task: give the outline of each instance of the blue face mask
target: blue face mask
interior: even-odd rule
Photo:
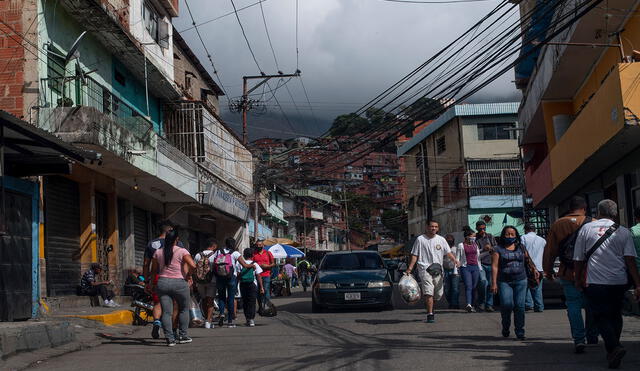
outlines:
[[[503,241],[505,245],[505,246],[509,246],[514,243],[516,242],[516,238],[504,238]]]

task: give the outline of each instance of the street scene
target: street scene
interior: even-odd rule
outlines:
[[[399,370],[418,367],[434,369],[640,369],[640,35],[640,0],[0,0],[0,370],[138,369],[327,370]]]

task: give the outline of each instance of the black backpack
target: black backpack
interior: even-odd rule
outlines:
[[[575,244],[579,233],[583,226],[592,221],[592,218],[586,216],[583,222],[578,229],[561,241],[560,244],[558,254],[560,261],[568,267],[573,267],[573,260],[575,248]]]

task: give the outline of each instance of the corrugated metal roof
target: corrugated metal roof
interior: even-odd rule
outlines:
[[[478,116],[501,115],[517,114],[520,102],[507,102],[505,103],[466,104],[455,105],[446,111],[441,115],[432,123],[427,126],[397,150],[397,155],[401,156],[405,154],[414,147],[449,121],[456,117],[465,116]]]

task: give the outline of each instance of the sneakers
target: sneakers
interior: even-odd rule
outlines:
[[[219,317],[218,326],[221,327],[224,325],[224,319],[221,315],[220,319]]]
[[[626,350],[621,346],[617,346],[607,357],[608,361],[608,367],[612,369],[616,369],[620,366],[622,359],[626,354]]]
[[[235,328],[236,326],[234,322],[228,322],[226,326],[228,328]]]
[[[485,312],[493,312],[496,310],[491,306],[486,306],[485,308]]]
[[[581,354],[585,352],[586,345],[583,343],[577,343],[579,344],[575,344],[574,351],[574,353],[579,354]]]
[[[469,303],[466,307],[466,311],[470,313],[475,313],[476,311],[476,309],[470,304]]]
[[[171,340],[167,339],[166,342],[167,342],[167,346],[170,347],[174,347],[176,345],[176,341],[175,340]]]
[[[434,323],[435,321],[435,315],[431,313],[432,314],[427,314],[427,317],[425,321],[427,323]]]
[[[189,336],[185,335],[179,338],[177,342],[179,344],[184,344],[191,343],[193,340]]]
[[[255,322],[253,319],[248,321],[248,326],[251,327],[255,327]]]
[[[104,308],[105,307],[113,308],[117,306],[113,301],[109,300],[105,300],[103,304]]]
[[[205,321],[204,327],[207,329],[213,328],[212,327],[212,326],[211,322],[209,322]]]
[[[510,331],[508,330],[504,330],[503,328],[502,332],[502,336],[505,338],[508,338],[510,335]]]
[[[159,320],[155,320],[153,324],[153,328],[151,334],[151,335],[153,339],[157,339],[159,338],[159,334],[160,324],[161,324]]]

